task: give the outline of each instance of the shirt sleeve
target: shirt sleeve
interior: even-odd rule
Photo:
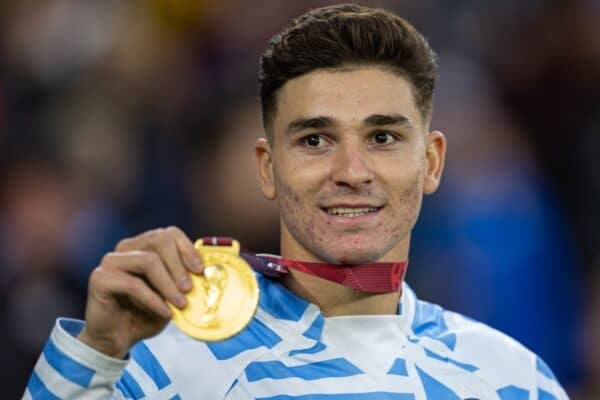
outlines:
[[[30,400],[87,399],[85,400],[130,398],[124,386],[116,387],[116,383],[121,377],[128,361],[109,357],[88,346],[76,338],[84,326],[84,322],[72,319],[59,318],[35,366],[22,399]]]

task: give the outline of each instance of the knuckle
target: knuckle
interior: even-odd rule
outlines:
[[[91,284],[95,282],[99,279],[99,275],[103,274],[102,273],[98,271],[102,268],[98,267],[96,267],[91,273],[89,277],[89,283]]]
[[[140,258],[141,263],[148,264],[154,263],[157,257],[156,253],[152,251],[142,251],[138,253]]]
[[[115,254],[113,252],[109,252],[109,253],[104,254],[101,260],[100,264],[101,266],[110,267],[113,263]]]
[[[156,268],[162,265],[162,261],[158,254],[154,252],[144,252],[142,255],[142,263],[147,267]]]
[[[165,228],[165,231],[170,234],[178,234],[180,233],[180,229],[173,225],[172,225]]]
[[[102,285],[103,282],[106,278],[107,273],[105,269],[101,266],[97,266],[91,273],[88,280],[89,287],[93,287]]]
[[[166,242],[166,230],[162,228],[158,228],[158,229],[153,230],[148,233],[148,239],[150,243],[157,246],[161,245]]]
[[[128,246],[131,241],[131,239],[130,238],[126,238],[121,240],[120,240],[115,247],[115,251],[120,252],[118,251],[123,251]]]

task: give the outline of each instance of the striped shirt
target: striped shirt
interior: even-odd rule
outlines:
[[[177,400],[207,399],[314,400],[462,400],[469,399],[492,400],[560,400],[569,399],[549,368],[540,358],[509,337],[483,324],[418,299],[405,282],[397,315],[324,317],[318,308],[290,292],[274,280],[258,276],[261,292],[259,307],[254,318],[246,329],[232,338],[221,342],[207,343],[191,339],[172,324],[158,335],[135,345],[126,360],[109,358],[74,338],[84,326],[82,321],[61,318],[57,322],[32,373],[23,399],[154,399]]]

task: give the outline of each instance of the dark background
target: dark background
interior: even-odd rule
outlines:
[[[252,145],[262,134],[256,88],[257,62],[267,40],[293,17],[324,1],[152,0],[137,2],[114,0],[23,0],[0,2],[0,347],[0,370],[3,398],[20,398],[30,372],[57,315],[82,318],[88,274],[120,238],[159,226],[178,225],[193,238],[209,234],[235,236],[250,250],[278,252],[278,220],[276,206],[262,199],[255,176]],[[443,130],[449,141],[447,166],[440,191],[427,199],[414,234],[408,280],[419,296],[486,322],[512,335],[545,358],[574,399],[600,399],[600,160],[600,1],[500,0],[415,0],[362,2],[391,9],[411,20],[439,54],[440,76],[432,128]]]

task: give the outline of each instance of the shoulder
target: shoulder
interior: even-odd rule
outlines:
[[[494,364],[497,369],[498,365],[513,366],[517,367],[523,370],[531,371],[535,369],[537,356],[531,351],[519,342],[508,335],[488,325],[464,316],[458,313],[442,309],[440,310],[449,332],[454,335],[456,339],[455,352],[471,358],[475,358],[482,364]]]
[[[537,393],[538,399],[568,399],[568,397],[549,366],[544,362],[542,358],[513,338],[504,333],[485,324],[466,317],[458,313],[443,310],[444,318],[450,331],[456,335],[456,345],[455,352],[459,357],[470,360],[478,365],[478,375],[495,386],[502,399],[526,392]]]
[[[406,285],[406,296],[407,311],[410,322],[410,331],[417,338],[432,343],[437,343],[434,347],[439,348],[445,347],[449,351],[467,356],[485,359],[492,359],[497,362],[504,361],[509,361],[523,365],[535,365],[535,354],[511,337],[485,324],[455,312],[447,310],[439,305],[418,299],[412,290]]]
[[[501,398],[511,398],[520,394],[536,392],[541,399],[544,394],[551,395],[546,399],[564,399],[568,398],[551,370],[541,358],[516,340],[504,333],[488,325],[429,302],[417,299],[409,287],[409,295],[412,299],[410,331],[416,341],[423,347],[426,354],[431,357],[445,360],[465,369],[492,387],[499,393]],[[507,397],[502,397],[505,392]]]

